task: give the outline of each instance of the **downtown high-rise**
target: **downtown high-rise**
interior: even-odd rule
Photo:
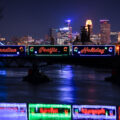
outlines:
[[[106,44],[110,44],[111,43],[110,34],[111,30],[111,26],[109,22],[109,20],[100,20],[100,28],[101,40],[101,44],[106,45]]]

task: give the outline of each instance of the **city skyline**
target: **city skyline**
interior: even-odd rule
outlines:
[[[43,1],[44,0],[34,0],[36,1],[30,0],[32,1],[16,0],[18,1],[13,0],[9,1],[10,0],[5,0],[1,2],[1,6],[5,7],[4,8],[3,14],[4,16],[2,20],[0,22],[0,33],[4,38],[4,36],[10,38],[13,36],[17,36],[20,37],[25,35],[29,35],[34,37],[35,39],[44,38],[45,35],[49,33],[49,28],[59,28],[63,26],[66,19],[71,19],[72,21],[73,32],[80,32],[80,26],[86,25],[85,24],[86,19],[91,19],[93,23],[93,32],[98,33],[100,32],[100,24],[99,20],[102,19],[109,19],[110,21],[111,27],[111,31],[120,31],[119,24],[120,17],[115,13],[120,10],[119,6],[120,0],[115,0],[117,1],[113,3],[111,0],[107,0],[103,1],[104,0],[98,1],[92,0],[92,2],[87,0],[82,1],[76,0],[64,0],[66,1],[60,0],[62,1],[50,0],[52,1],[47,0]],[[114,10],[112,7],[114,4]]]

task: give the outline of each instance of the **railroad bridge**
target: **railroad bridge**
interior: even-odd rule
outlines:
[[[120,62],[120,58],[119,56],[115,56],[99,57],[100,56],[95,57],[91,56],[93,57],[85,57],[81,56],[83,57],[69,56],[55,56],[57,57],[53,56],[26,56],[22,57],[0,57],[0,62],[6,67],[13,67],[15,65],[17,67],[29,67],[29,65],[35,64],[43,66],[54,64],[64,64],[79,65],[83,65],[93,67],[111,68],[119,65],[120,64],[119,60]]]

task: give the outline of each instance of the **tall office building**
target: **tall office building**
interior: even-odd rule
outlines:
[[[72,37],[72,27],[64,27],[59,29],[58,28],[57,37],[57,44],[60,45],[69,45],[71,41]]]
[[[71,45],[72,41],[73,38],[72,33],[71,20],[66,20],[65,23],[65,27],[61,28],[58,29],[57,36],[57,44],[60,45]]]
[[[92,24],[92,20],[86,20],[86,25],[85,26],[86,26],[86,30],[89,31],[89,29],[90,29],[90,34],[92,34],[93,33],[93,24]],[[90,28],[89,28],[90,27]]]
[[[109,20],[100,20],[100,28],[101,40],[101,44],[106,45],[106,44],[110,44],[111,43],[110,34],[111,30],[111,26],[109,22]]]

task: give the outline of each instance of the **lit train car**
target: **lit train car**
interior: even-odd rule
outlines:
[[[14,45],[8,45],[10,46],[6,45],[2,45],[4,46],[0,46],[0,57],[16,57],[25,56],[26,54],[26,47],[21,45],[22,46]]]
[[[29,46],[28,47],[28,55],[33,56],[69,56],[70,54],[70,47],[68,46],[64,46],[50,45],[40,45],[34,46],[36,45],[31,45]]]
[[[74,45],[72,51],[73,56],[115,56],[116,55],[115,46],[113,45]]]
[[[12,57],[29,56],[37,56],[35,57],[40,56],[79,56],[77,57],[84,56],[119,56],[120,54],[120,45],[116,45],[118,44],[114,45],[77,45],[69,46],[65,45],[61,46],[55,45],[31,45],[27,47],[25,46],[13,45],[15,46],[9,45],[11,46],[6,45],[0,46],[0,57]]]

